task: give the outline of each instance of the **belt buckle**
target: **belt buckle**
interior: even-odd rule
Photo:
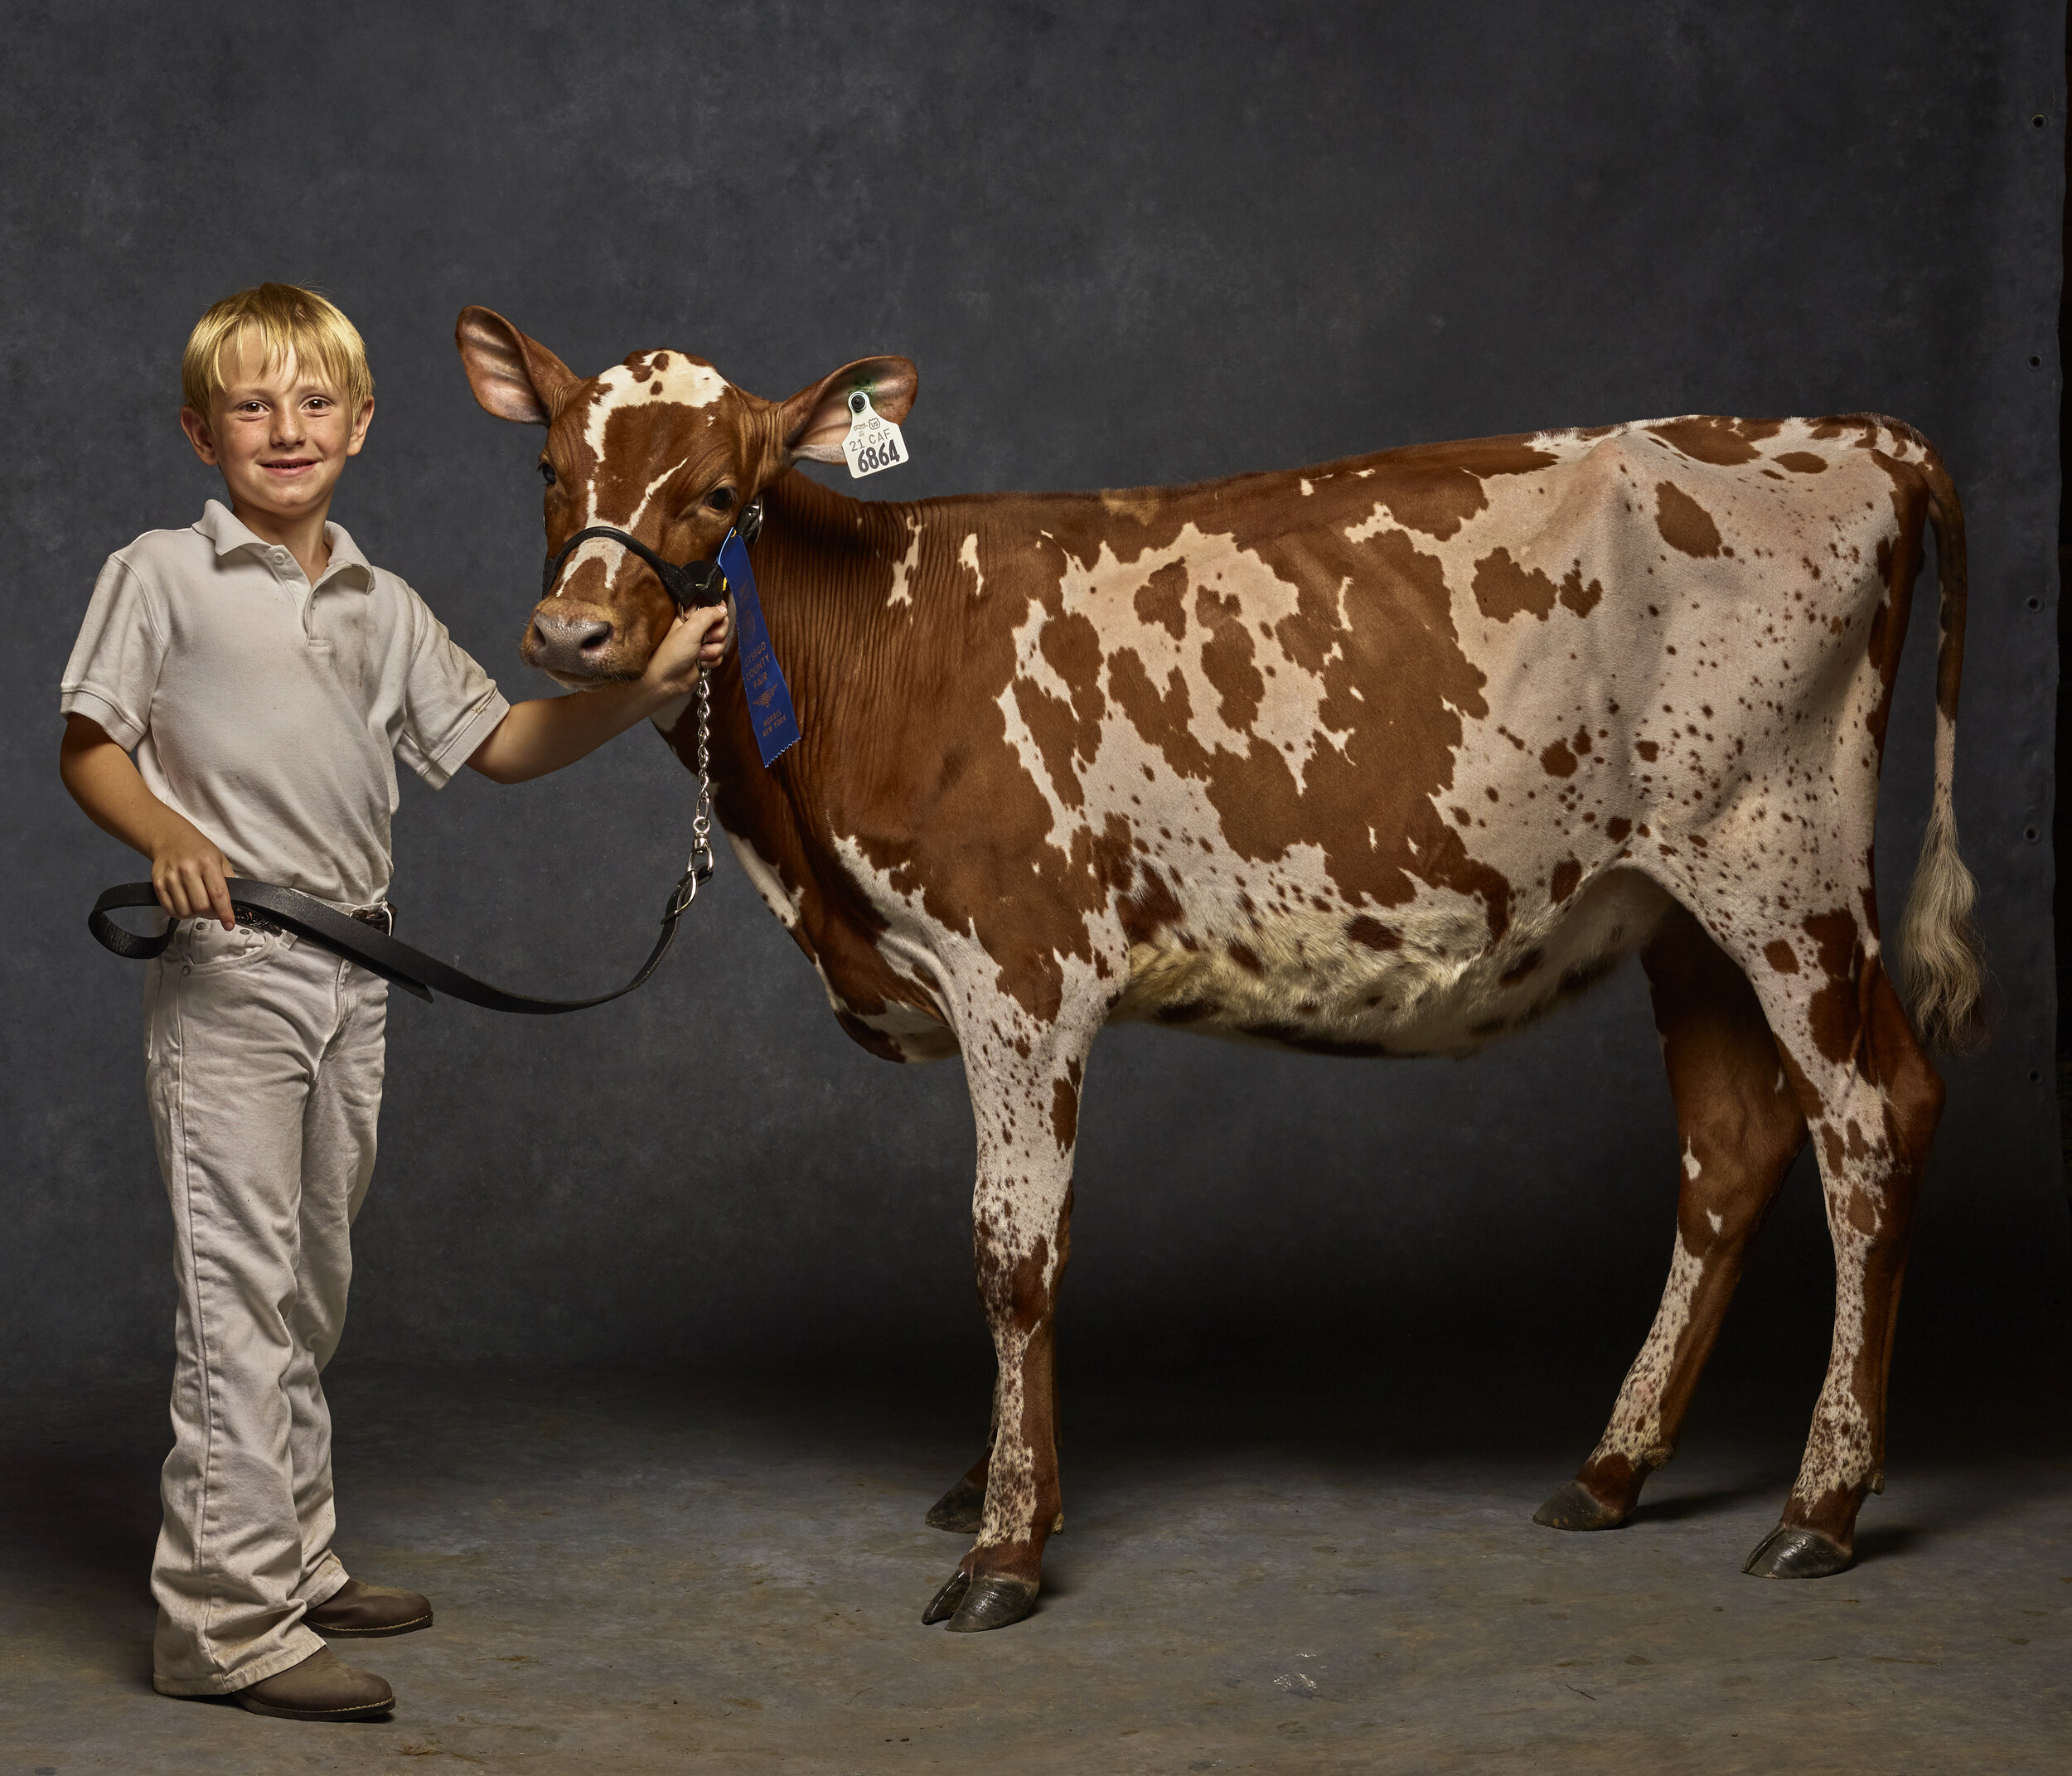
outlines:
[[[379,930],[385,935],[393,935],[395,912],[394,906],[385,901],[371,907],[356,911],[349,916],[361,922],[367,923]]]

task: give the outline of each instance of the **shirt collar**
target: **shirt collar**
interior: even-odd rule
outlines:
[[[211,498],[206,502],[203,515],[194,528],[213,544],[218,558],[246,548],[266,555],[273,547],[255,535],[220,501]],[[336,523],[327,522],[326,536],[331,558],[324,583],[338,575],[365,593],[373,590],[374,570],[346,530]]]

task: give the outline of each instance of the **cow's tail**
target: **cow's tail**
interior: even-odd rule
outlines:
[[[1978,887],[1959,854],[1953,796],[1956,728],[1964,641],[1967,583],[1964,519],[1954,484],[1934,449],[1927,448],[1922,469],[1930,492],[1929,516],[1936,540],[1939,606],[1933,802],[1900,931],[1902,992],[1920,1037],[1939,1048],[1958,1053],[1975,1048],[1983,1040],[1984,954],[1971,917]]]

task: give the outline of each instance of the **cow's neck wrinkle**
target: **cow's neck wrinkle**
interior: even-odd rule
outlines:
[[[751,554],[772,646],[796,708],[801,740],[770,767],[762,762],[749,723],[742,673],[737,669],[718,680],[713,745],[721,822],[774,863],[806,864],[818,854],[806,835],[822,841],[869,796],[872,786],[856,778],[884,750],[847,745],[840,739],[888,723],[898,728],[914,640],[911,607],[888,608],[888,588],[912,545],[916,506],[854,499],[800,474],[787,474],[764,491],[765,524]]]
[[[854,706],[860,699],[874,704],[904,695],[917,612],[912,605],[895,608],[888,596],[912,547],[919,511],[909,504],[856,500],[795,472],[782,478],[766,495],[765,542],[758,544],[757,567],[772,647],[798,705],[803,732],[808,704],[837,724],[869,712]]]

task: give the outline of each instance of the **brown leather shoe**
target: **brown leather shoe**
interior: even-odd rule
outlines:
[[[389,1683],[380,1677],[344,1664],[325,1648],[286,1670],[231,1693],[243,1708],[259,1715],[285,1719],[341,1721],[366,1719],[390,1713],[396,1701]]]
[[[318,1633],[329,1637],[375,1638],[409,1633],[433,1625],[433,1617],[429,1600],[419,1594],[401,1589],[368,1585],[351,1578],[329,1599],[305,1613],[303,1622]]]

